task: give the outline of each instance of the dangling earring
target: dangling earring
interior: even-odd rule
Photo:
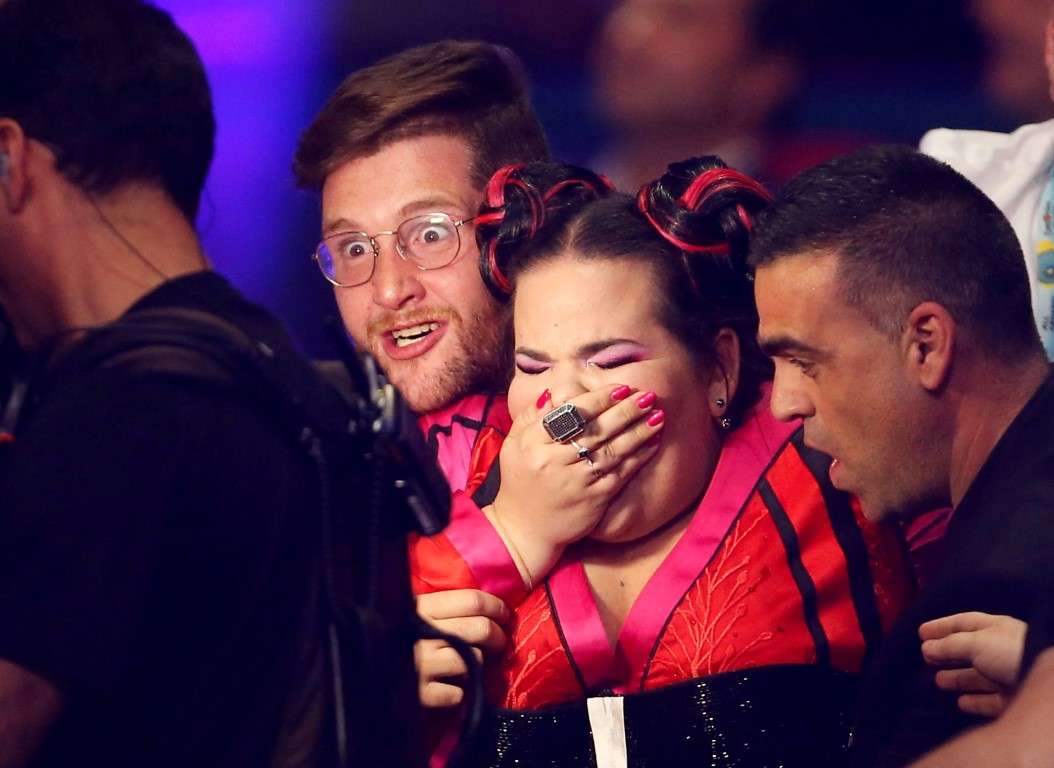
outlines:
[[[726,416],[724,416],[718,420],[719,425],[723,430],[727,431],[731,429],[731,419]],[[716,406],[722,410],[725,406],[727,401],[723,398],[717,398],[715,401]]]

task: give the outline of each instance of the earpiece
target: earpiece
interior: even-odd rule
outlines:
[[[3,180],[7,178],[9,171],[9,159],[8,154],[4,152],[0,152],[0,180]]]

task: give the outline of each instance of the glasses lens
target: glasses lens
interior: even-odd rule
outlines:
[[[458,229],[451,217],[445,214],[428,214],[409,219],[400,226],[398,232],[398,240],[406,257],[424,269],[430,269],[446,266],[456,257],[460,244]]]
[[[368,281],[372,273],[374,260],[374,252],[370,238],[363,232],[341,232],[322,239],[317,251],[317,260],[324,275],[333,282],[343,286],[357,285]]]

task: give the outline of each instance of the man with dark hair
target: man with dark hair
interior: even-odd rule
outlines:
[[[1049,427],[1054,414],[1054,385],[1031,313],[1028,277],[1013,229],[991,201],[951,168],[908,147],[875,147],[821,165],[798,176],[759,219],[752,245],[761,342],[776,364],[771,406],[779,418],[803,418],[807,444],[832,455],[831,478],[837,487],[858,494],[865,513],[873,519],[911,516],[942,506],[954,507],[945,539],[945,559],[887,638],[865,684],[854,734],[854,754],[858,765],[902,765],[977,721],[957,708],[955,694],[938,690],[921,656],[918,628],[926,620],[969,609],[1028,618],[1037,609],[1041,587],[1054,581],[1054,436]]]
[[[415,411],[423,415],[443,410],[469,395],[503,390],[511,373],[502,305],[485,288],[479,272],[473,220],[489,177],[503,165],[548,157],[546,140],[528,99],[523,73],[514,55],[506,49],[482,42],[443,41],[410,49],[348,76],[301,137],[294,168],[300,186],[322,190],[322,239],[316,255],[323,274],[332,284],[345,325],[358,347],[369,350]]]
[[[0,302],[28,362],[4,411],[0,483],[0,766],[216,766],[313,765],[322,724],[323,688],[310,689],[312,652],[301,640],[318,623],[320,492],[312,465],[269,408],[233,379],[201,375],[199,355],[184,369],[166,346],[149,362],[133,357],[88,364],[89,351],[154,317],[186,318],[177,328],[229,328],[305,398],[331,394],[299,356],[281,324],[209,270],[192,223],[212,155],[215,126],[204,68],[192,44],[166,13],[139,0],[5,0],[0,3]]]
[[[157,184],[189,222],[194,222],[202,189],[212,159],[215,129],[210,90],[196,53],[164,13],[142,11],[119,38],[125,62],[149,58],[159,64],[158,69],[136,66],[134,75],[107,71],[104,63],[116,62],[117,54],[109,50],[119,31],[102,11],[88,11],[81,20],[60,22],[56,4],[44,3],[34,13],[25,9],[22,3],[13,3],[5,12],[4,41],[18,41],[0,52],[5,79],[0,88],[3,116],[17,120],[24,132],[54,152],[56,169],[85,192],[102,195],[129,181]],[[89,121],[85,117],[106,114],[107,120]],[[115,8],[127,13],[129,3],[116,3]],[[55,26],[45,36],[45,17]],[[89,80],[84,73],[94,71],[100,75]],[[176,79],[175,73],[188,73],[184,80]],[[60,59],[55,47],[64,49]]]

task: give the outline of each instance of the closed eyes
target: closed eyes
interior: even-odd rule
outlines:
[[[586,365],[606,370],[610,370],[646,359],[648,351],[638,343],[619,340],[615,342],[604,342],[588,345],[577,352],[578,359]],[[534,375],[542,373],[550,369],[555,362],[541,352],[522,347],[515,355],[515,364],[518,371],[526,375]]]

